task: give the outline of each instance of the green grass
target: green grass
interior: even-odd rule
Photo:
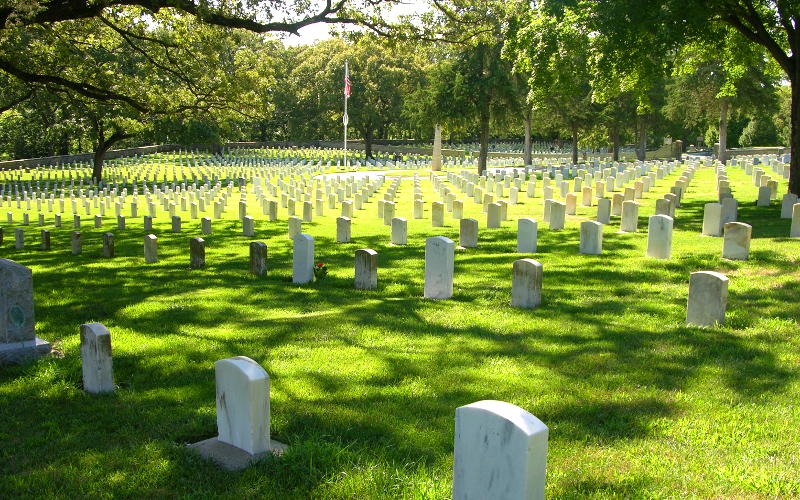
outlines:
[[[425,237],[442,234],[457,241],[458,224],[447,215],[444,228],[430,228],[430,202],[438,199],[425,176],[426,220],[412,220],[412,181],[403,181],[396,215],[409,218],[409,245],[389,246],[389,230],[377,218],[377,196],[353,219],[352,244],[335,244],[335,209],[303,228],[316,239],[316,260],[328,263],[331,275],[325,281],[304,286],[291,284],[291,250],[283,208],[278,222],[268,223],[257,211],[256,238],[269,246],[267,277],[248,275],[248,238],[241,236],[234,200],[207,240],[207,268],[189,270],[188,238],[199,235],[199,221],[184,221],[184,234],[171,234],[165,217],[156,221],[161,262],[145,266],[142,255],[142,220],[129,220],[126,231],[117,231],[110,216],[101,230],[84,228],[84,254],[70,256],[71,216],[64,215],[64,228],[52,229],[53,251],[38,251],[38,227],[29,226],[26,250],[13,249],[13,229],[8,226],[0,255],[33,268],[38,335],[53,342],[59,355],[30,364],[0,368],[0,497],[447,498],[451,491],[454,408],[483,399],[506,400],[533,413],[550,427],[547,492],[550,498],[708,497],[800,497],[800,386],[796,372],[800,358],[800,242],[788,239],[789,221],[779,219],[779,205],[755,208],[756,190],[741,169],[728,167],[733,190],[740,202],[740,220],[754,225],[750,260],[744,263],[721,260],[722,238],[700,237],[703,204],[716,199],[713,169],[699,169],[676,219],[672,260],[645,259],[646,219],[680,174],[680,169],[647,193],[640,211],[640,233],[618,234],[618,218],[605,228],[603,256],[578,255],[578,225],[597,210],[580,206],[563,231],[549,231],[542,221],[542,198],[521,197],[501,229],[487,230],[478,204],[465,202],[465,215],[481,221],[479,249],[456,251],[455,298],[445,301],[422,300]],[[216,435],[213,361],[238,354],[254,358],[271,375],[272,437],[291,446],[283,457],[265,460],[243,472],[228,473],[197,457],[184,445]],[[727,325],[709,330],[683,326],[689,273],[713,269],[731,277]],[[116,393],[94,397],[82,391],[78,325],[93,321],[103,322],[112,332]],[[544,264],[543,304],[533,311],[509,307],[512,262],[530,256]],[[353,253],[366,246],[379,252],[379,290],[353,291]],[[540,219],[539,254],[515,254],[516,219],[523,215]],[[101,232],[110,230],[116,234],[117,258],[101,258]]]

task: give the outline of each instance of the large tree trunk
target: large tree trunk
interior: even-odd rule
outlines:
[[[724,96],[720,101],[719,137],[719,146],[718,159],[723,163],[727,163],[727,128],[728,120],[729,100]]]
[[[795,74],[793,78],[790,78],[792,95],[791,106],[791,139],[790,143],[791,151],[789,192],[800,196],[800,64],[795,60]]]
[[[526,167],[532,165],[532,145],[531,136],[532,116],[532,112],[530,108],[526,109],[526,114],[524,124],[524,156],[523,160]]]
[[[614,125],[610,127],[609,140],[610,138],[611,146],[612,161],[619,161],[620,140],[619,125]]]
[[[643,162],[646,158],[647,135],[646,130],[646,115],[637,115],[637,137],[638,141],[637,148],[637,159]]]
[[[367,159],[372,159],[372,149],[373,133],[371,127],[366,127],[364,135],[365,143],[365,154]]]
[[[105,140],[101,136],[98,142],[98,145],[94,153],[94,162],[92,174],[92,181],[98,185],[102,180],[103,166],[105,155],[112,145],[124,139],[131,137],[131,135],[118,130]]]
[[[482,105],[480,115],[480,149],[478,161],[478,174],[481,175],[486,171],[488,155],[488,148],[489,132],[490,118],[489,103],[487,98],[486,103]]]
[[[572,161],[573,165],[578,163],[578,129],[577,125],[572,125]]]

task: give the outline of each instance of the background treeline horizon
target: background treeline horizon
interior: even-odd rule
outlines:
[[[359,33],[300,46],[285,46],[281,41],[246,32],[229,32],[229,43],[207,48],[206,69],[226,72],[235,85],[222,91],[221,101],[241,100],[242,108],[205,106],[161,115],[129,113],[119,106],[87,101],[84,97],[51,91],[46,86],[30,89],[25,96],[0,114],[0,160],[93,152],[105,141],[110,148],[156,144],[219,144],[238,141],[342,141],[344,60],[350,63],[352,90],[349,106],[350,140],[364,142],[369,155],[372,143],[393,140],[432,141],[435,123],[442,125],[444,142],[454,144],[481,141],[482,122],[487,122],[490,142],[525,142],[551,145],[560,151],[574,149],[611,152],[616,149],[656,149],[667,137],[707,148],[718,142],[722,107],[726,123],[728,148],[790,144],[790,89],[763,57],[757,57],[758,64],[748,65],[736,80],[725,74],[731,65],[691,47],[674,53],[673,72],[653,79],[648,94],[648,109],[642,112],[640,96],[624,92],[602,102],[593,93],[590,74],[584,69],[586,54],[562,35],[558,42],[568,57],[555,60],[548,80],[539,80],[513,66],[503,42],[461,46],[414,41],[398,41]],[[131,59],[124,71],[166,72],[150,61]],[[127,132],[109,142],[110,131],[122,128]],[[489,100],[489,115],[482,114],[481,100]],[[167,100],[172,99],[169,88],[157,90]],[[720,96],[734,82],[733,96]]]

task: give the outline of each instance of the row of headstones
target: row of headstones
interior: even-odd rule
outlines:
[[[738,202],[733,196],[725,165],[716,166],[717,184],[719,203],[709,203],[704,206],[704,217],[702,234],[710,236],[720,236],[723,227],[727,227],[728,223],[737,220],[737,213]],[[795,193],[787,193],[782,197],[780,219],[791,219],[789,237],[793,238],[800,237],[800,210],[797,206],[800,201]],[[759,192],[757,206],[770,206],[772,200],[777,199],[777,181],[770,180],[768,176],[763,175],[763,170],[756,168],[751,171],[754,185],[759,186]]]

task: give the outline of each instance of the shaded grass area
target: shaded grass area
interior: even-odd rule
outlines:
[[[509,207],[510,220],[499,229],[488,230],[479,206],[468,200],[465,215],[481,221],[479,248],[456,252],[455,298],[447,301],[422,300],[425,237],[442,234],[457,241],[458,223],[447,216],[445,228],[430,228],[430,202],[438,199],[425,178],[426,220],[412,220],[412,180],[403,180],[396,214],[409,218],[409,246],[389,246],[389,230],[377,218],[377,196],[353,220],[353,244],[335,244],[335,209],[303,227],[315,237],[317,260],[328,263],[331,273],[325,281],[305,286],[291,285],[291,250],[283,208],[280,222],[270,223],[257,213],[257,239],[269,244],[268,276],[247,275],[248,243],[237,220],[214,221],[214,234],[207,237],[207,268],[189,270],[188,238],[199,235],[199,221],[185,221],[183,234],[172,234],[164,216],[156,224],[161,262],[143,264],[141,220],[130,220],[127,230],[84,228],[84,254],[69,254],[69,225],[52,231],[52,252],[34,249],[36,227],[30,227],[27,250],[14,250],[9,226],[0,255],[33,268],[38,334],[53,342],[62,356],[0,371],[0,494],[4,497],[85,497],[446,498],[450,495],[454,408],[482,399],[503,399],[527,409],[550,427],[547,494],[551,497],[783,497],[800,495],[798,378],[800,298],[800,242],[788,239],[789,221],[779,219],[777,206],[755,208],[756,190],[740,169],[728,167],[734,191],[740,202],[740,220],[754,225],[750,262],[721,260],[722,239],[699,236],[704,203],[715,200],[713,169],[700,168],[678,214],[671,261],[645,259],[646,219],[680,172],[660,181],[642,202],[639,234],[618,234],[618,218],[605,228],[603,256],[578,255],[578,225],[597,209],[581,206],[564,231],[549,231],[541,220],[543,199],[520,196],[521,204]],[[185,449],[185,444],[216,435],[213,361],[244,354],[262,364],[271,376],[272,437],[291,445],[284,457],[264,461],[241,473],[226,473]],[[728,323],[714,330],[683,326],[689,272],[714,269],[731,277]],[[116,393],[97,397],[82,393],[78,324],[100,320],[112,331]],[[544,264],[543,305],[527,312],[509,307],[512,262],[530,256]],[[379,251],[379,290],[367,292],[352,290],[354,250],[366,247]],[[515,254],[516,217],[540,219],[539,252],[532,256]],[[117,258],[101,259],[101,234],[105,229],[116,234]],[[227,218],[235,219],[236,203],[229,203]]]

